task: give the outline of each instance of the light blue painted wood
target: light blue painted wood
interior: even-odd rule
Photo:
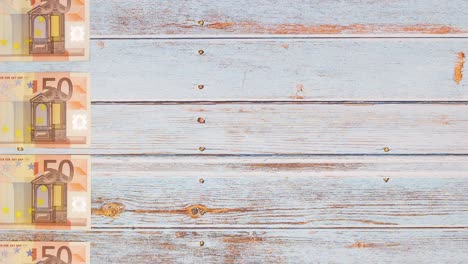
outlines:
[[[91,62],[73,63],[0,63],[0,72],[65,71],[91,72],[93,89],[91,99],[95,101],[144,101],[245,100],[254,101],[277,100],[300,101],[366,100],[375,101],[423,101],[468,100],[467,78],[462,79],[459,85],[454,81],[454,69],[458,61],[458,52],[463,51],[468,55],[468,43],[463,39],[337,39],[317,39],[313,40],[191,40],[164,41],[156,40],[116,40],[92,41]],[[202,48],[206,53],[201,56],[196,52]],[[202,91],[196,87],[200,84],[206,85]]]
[[[264,155],[279,154],[425,154],[468,154],[468,140],[466,130],[468,105],[464,104],[245,104],[191,105],[96,105],[92,106],[92,133],[90,149],[26,149],[20,153],[28,154],[37,153],[41,154],[56,153],[91,154],[231,154],[235,155],[252,154]],[[7,153],[19,153],[15,148],[2,150]],[[206,119],[204,125],[197,122],[198,117]],[[198,147],[205,147],[205,151],[200,151]],[[389,152],[384,151],[388,146]]]
[[[308,0],[304,1],[292,0],[240,0],[236,1],[224,0],[212,1],[206,0],[192,1],[188,0],[168,1],[157,3],[151,0],[129,1],[111,1],[99,0],[93,1],[91,26],[94,36],[111,35],[172,35],[177,34],[186,36],[195,35],[213,35],[274,34],[367,34],[373,35],[392,34],[449,34],[468,33],[468,3],[464,0],[440,1],[436,0],[417,0],[367,1],[357,0],[335,1]],[[198,20],[205,20],[203,27],[198,24]]]
[[[238,263],[409,263],[464,263],[468,261],[468,255],[465,249],[468,245],[468,235],[465,229],[444,229],[440,230],[414,229],[394,230],[390,229],[364,230],[222,230],[175,229],[177,230],[98,230],[83,233],[71,232],[42,232],[38,231],[16,232],[1,232],[0,236],[2,240],[21,238],[28,240],[84,241],[91,242],[91,263]],[[204,246],[200,248],[200,241],[204,241]]]
[[[94,228],[119,228],[123,227],[166,228],[188,227],[195,228],[207,227],[226,228],[298,228],[337,227],[462,227],[468,225],[468,209],[467,157],[442,157],[438,160],[430,157],[316,157],[287,159],[281,158],[203,158],[169,158],[131,156],[117,157],[93,157],[93,213],[92,222]],[[114,218],[103,216],[101,206],[112,203],[123,204],[125,208],[119,216]],[[200,184],[200,178],[205,180]]]

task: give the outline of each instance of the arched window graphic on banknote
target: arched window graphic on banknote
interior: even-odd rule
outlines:
[[[64,182],[60,176],[58,171],[54,170],[31,181],[32,187],[33,208],[32,213],[32,223],[67,223],[67,182]]]
[[[30,100],[32,113],[31,126],[32,130],[31,132],[32,142],[50,141],[57,142],[66,142],[67,140],[66,129],[67,131],[66,125],[67,107],[66,100],[62,99],[70,96],[60,91],[54,90],[48,90],[47,92],[39,94]]]
[[[21,147],[52,148],[69,148],[88,147],[90,142],[90,102],[88,90],[89,82],[89,74],[77,73],[0,73],[0,147],[11,147],[16,148]]]
[[[89,0],[0,0],[0,61],[77,61],[89,59]]]
[[[90,161],[89,156],[79,155],[0,155],[0,230],[5,229],[58,229],[62,230],[81,229],[89,229],[91,213],[90,180]]]
[[[59,0],[49,0],[45,1],[28,12],[29,18],[29,38],[30,42],[29,49],[30,54],[61,54],[65,53],[65,14],[71,9],[71,0],[66,0],[66,5],[62,5]]]

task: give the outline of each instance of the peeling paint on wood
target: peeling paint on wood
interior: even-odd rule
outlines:
[[[466,136],[468,89],[454,89],[463,84],[465,53],[459,50],[465,46],[468,33],[468,1],[415,0],[369,1],[356,0],[338,1],[226,0],[168,1],[161,5],[152,0],[128,1],[97,1],[93,3],[91,27],[93,55],[90,62],[30,64],[22,63],[2,63],[0,71],[90,71],[93,75],[93,147],[83,150],[20,149],[25,153],[74,153],[99,154],[93,157],[92,232],[1,231],[0,240],[69,241],[92,242],[92,263],[362,263],[455,263],[468,261],[467,211],[468,143]],[[457,59],[453,72],[455,52]]]
[[[460,51],[458,54],[458,59],[457,63],[455,67],[454,74],[454,81],[459,85],[463,78],[463,70],[465,59],[465,53]]]
[[[252,157],[237,158],[201,157],[168,159],[155,156],[105,156],[93,158],[93,212],[92,219],[93,227],[117,228],[122,227],[134,228],[191,227],[215,228],[254,227],[260,228],[369,227],[403,227],[432,226],[457,227],[466,225],[467,187],[464,183],[468,173],[468,157],[353,157],[278,158]],[[126,208],[116,217],[109,217],[102,213],[103,204],[120,204]],[[208,179],[203,186],[197,181],[200,174]],[[391,177],[392,181],[384,182],[382,177]],[[262,161],[266,164],[257,166]],[[296,165],[304,162],[304,166]]]
[[[207,25],[207,28],[219,30],[223,32],[242,32],[245,34],[252,34],[260,32],[264,34],[276,34],[280,35],[287,34],[295,34],[299,35],[304,34],[346,34],[399,33],[410,33],[433,34],[448,34],[467,33],[459,29],[446,25],[437,25],[419,24],[403,26],[396,25],[374,24],[353,24],[347,25],[327,24],[315,25],[293,24],[269,25],[261,24],[253,22],[216,22]]]
[[[216,1],[202,0],[194,2],[185,0],[166,2],[163,6],[154,4],[153,0],[143,0],[136,2],[108,1],[100,0],[93,3],[91,27],[93,35],[183,35],[187,36],[196,35],[227,35],[232,36],[250,34],[254,35],[277,34],[369,34],[374,35],[406,33],[419,35],[444,34],[462,34],[468,32],[468,3],[463,0],[452,0],[449,4],[443,1],[433,0],[414,0],[409,2],[404,0],[380,1],[363,1],[357,0],[339,1],[325,1],[315,0],[301,1],[265,0],[241,0],[237,1],[221,0]]]
[[[282,154],[302,155],[307,154],[383,154],[385,146],[391,146],[391,151],[386,154],[468,154],[468,139],[465,134],[466,128],[468,104],[396,104],[211,104],[197,106],[191,105],[118,105],[118,116],[115,105],[93,105],[93,140],[90,149],[68,149],[64,150],[42,149],[25,149],[22,153],[43,153],[140,154],[189,154],[193,155],[234,154],[257,154],[261,155]],[[202,125],[195,121],[201,110],[208,122]],[[17,153],[16,148],[4,152]],[[113,137],[108,137],[111,130]]]
[[[65,63],[41,63],[41,71],[87,71],[91,72],[93,87],[91,97],[94,102],[112,102],[155,101],[162,102],[185,101],[245,101],[249,102],[268,101],[428,101],[468,101],[468,89],[458,89],[453,74],[458,52],[467,44],[464,39],[406,39],[402,38],[360,39],[288,39],[289,49],[283,49],[284,40],[205,40],[180,40],[174,41],[149,39],[97,40],[91,41],[91,62]],[[35,64],[19,63],[1,63],[0,71],[11,72],[26,72],[39,70]],[[207,52],[200,57],[197,52],[200,47]],[[202,90],[196,88],[199,84],[204,85]]]
[[[384,248],[389,247],[393,247],[400,246],[400,243],[395,243],[379,245],[374,243],[370,243],[360,242],[359,241],[350,246],[347,247],[350,248],[356,248],[360,249],[365,248],[375,248],[382,247]]]
[[[256,263],[352,263],[360,262],[373,263],[457,263],[468,258],[468,254],[465,249],[468,245],[468,235],[465,229],[405,229],[397,230],[381,229],[361,230],[357,229],[321,230],[202,230],[195,229],[173,230],[95,230],[89,232],[63,231],[59,232],[23,231],[5,231],[0,233],[0,240],[69,241],[91,242],[91,263],[113,264],[122,262],[129,263]],[[204,248],[200,247],[199,241],[205,241]]]

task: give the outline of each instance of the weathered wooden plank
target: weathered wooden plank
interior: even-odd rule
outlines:
[[[296,159],[270,158],[162,158],[147,156],[105,156],[93,158],[93,195],[93,226],[109,228],[124,227],[215,227],[219,228],[246,227],[272,227],[276,228],[299,227],[379,227],[468,226],[468,182],[467,157],[348,157],[320,157]]]
[[[91,97],[93,101],[232,101],[238,100],[257,101],[283,100],[290,101],[336,101],[350,100],[381,101],[429,101],[468,100],[467,79],[463,77],[464,69],[462,54],[468,52],[467,41],[462,39],[357,39],[271,40],[179,40],[175,41],[138,39],[140,40],[106,40],[92,41],[91,62],[69,63],[44,63],[40,65],[23,63],[1,63],[0,72],[57,71],[76,71],[91,72],[93,88]],[[201,48],[205,52],[202,56],[197,53]],[[205,85],[201,91],[198,85]]]
[[[120,105],[92,105],[92,143],[90,149],[67,149],[63,150],[27,149],[21,153],[45,153],[138,154],[301,154],[468,154],[468,137],[466,137],[468,105],[464,104],[235,104],[193,105]],[[16,148],[2,150],[5,154],[17,152]]]
[[[353,177],[368,177],[372,179],[382,179],[386,177],[395,178],[468,178],[468,156],[339,156],[329,155],[292,157],[288,156],[249,156],[245,157],[231,156],[227,157],[219,156],[164,157],[151,155],[94,155],[92,159],[94,177],[107,178],[116,176],[123,177],[134,177],[147,176],[150,171],[152,177],[177,177],[181,176],[195,178],[212,177],[254,177],[260,175],[271,177],[305,176],[312,177],[320,176]]]
[[[95,36],[106,35],[171,35],[175,34],[194,35],[223,35],[264,34],[340,34],[370,34],[374,35],[389,34],[459,34],[468,32],[468,3],[463,0],[453,0],[449,2],[433,0],[423,0],[363,1],[359,0],[333,1],[307,0],[309,1],[279,0],[270,1],[262,0],[249,1],[245,0],[237,1],[222,0],[214,1],[204,0],[194,1],[184,0],[156,3],[152,0],[130,1],[110,1],[100,0],[93,3],[91,24],[92,32]],[[203,26],[197,21],[204,20]]]
[[[1,240],[70,241],[78,241],[91,242],[91,263],[98,263],[363,263],[466,263],[468,259],[466,248],[468,244],[468,234],[466,230],[460,229],[359,230],[213,230],[164,230],[104,231],[96,230],[89,232],[57,232],[51,233],[32,231],[16,232],[1,232],[0,236]],[[200,241],[204,241],[204,247],[200,246]]]

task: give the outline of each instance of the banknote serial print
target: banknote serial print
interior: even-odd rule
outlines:
[[[20,146],[50,148],[76,148],[89,146],[90,136],[90,106],[88,89],[89,83],[88,74],[76,73],[0,73],[0,147],[16,147]]]
[[[88,52],[89,48],[89,25],[88,0],[0,0],[0,61],[69,61],[86,60],[89,56]]]
[[[90,226],[90,174],[90,161],[89,156],[81,155],[0,155],[0,229],[36,229],[59,230],[87,230]]]

